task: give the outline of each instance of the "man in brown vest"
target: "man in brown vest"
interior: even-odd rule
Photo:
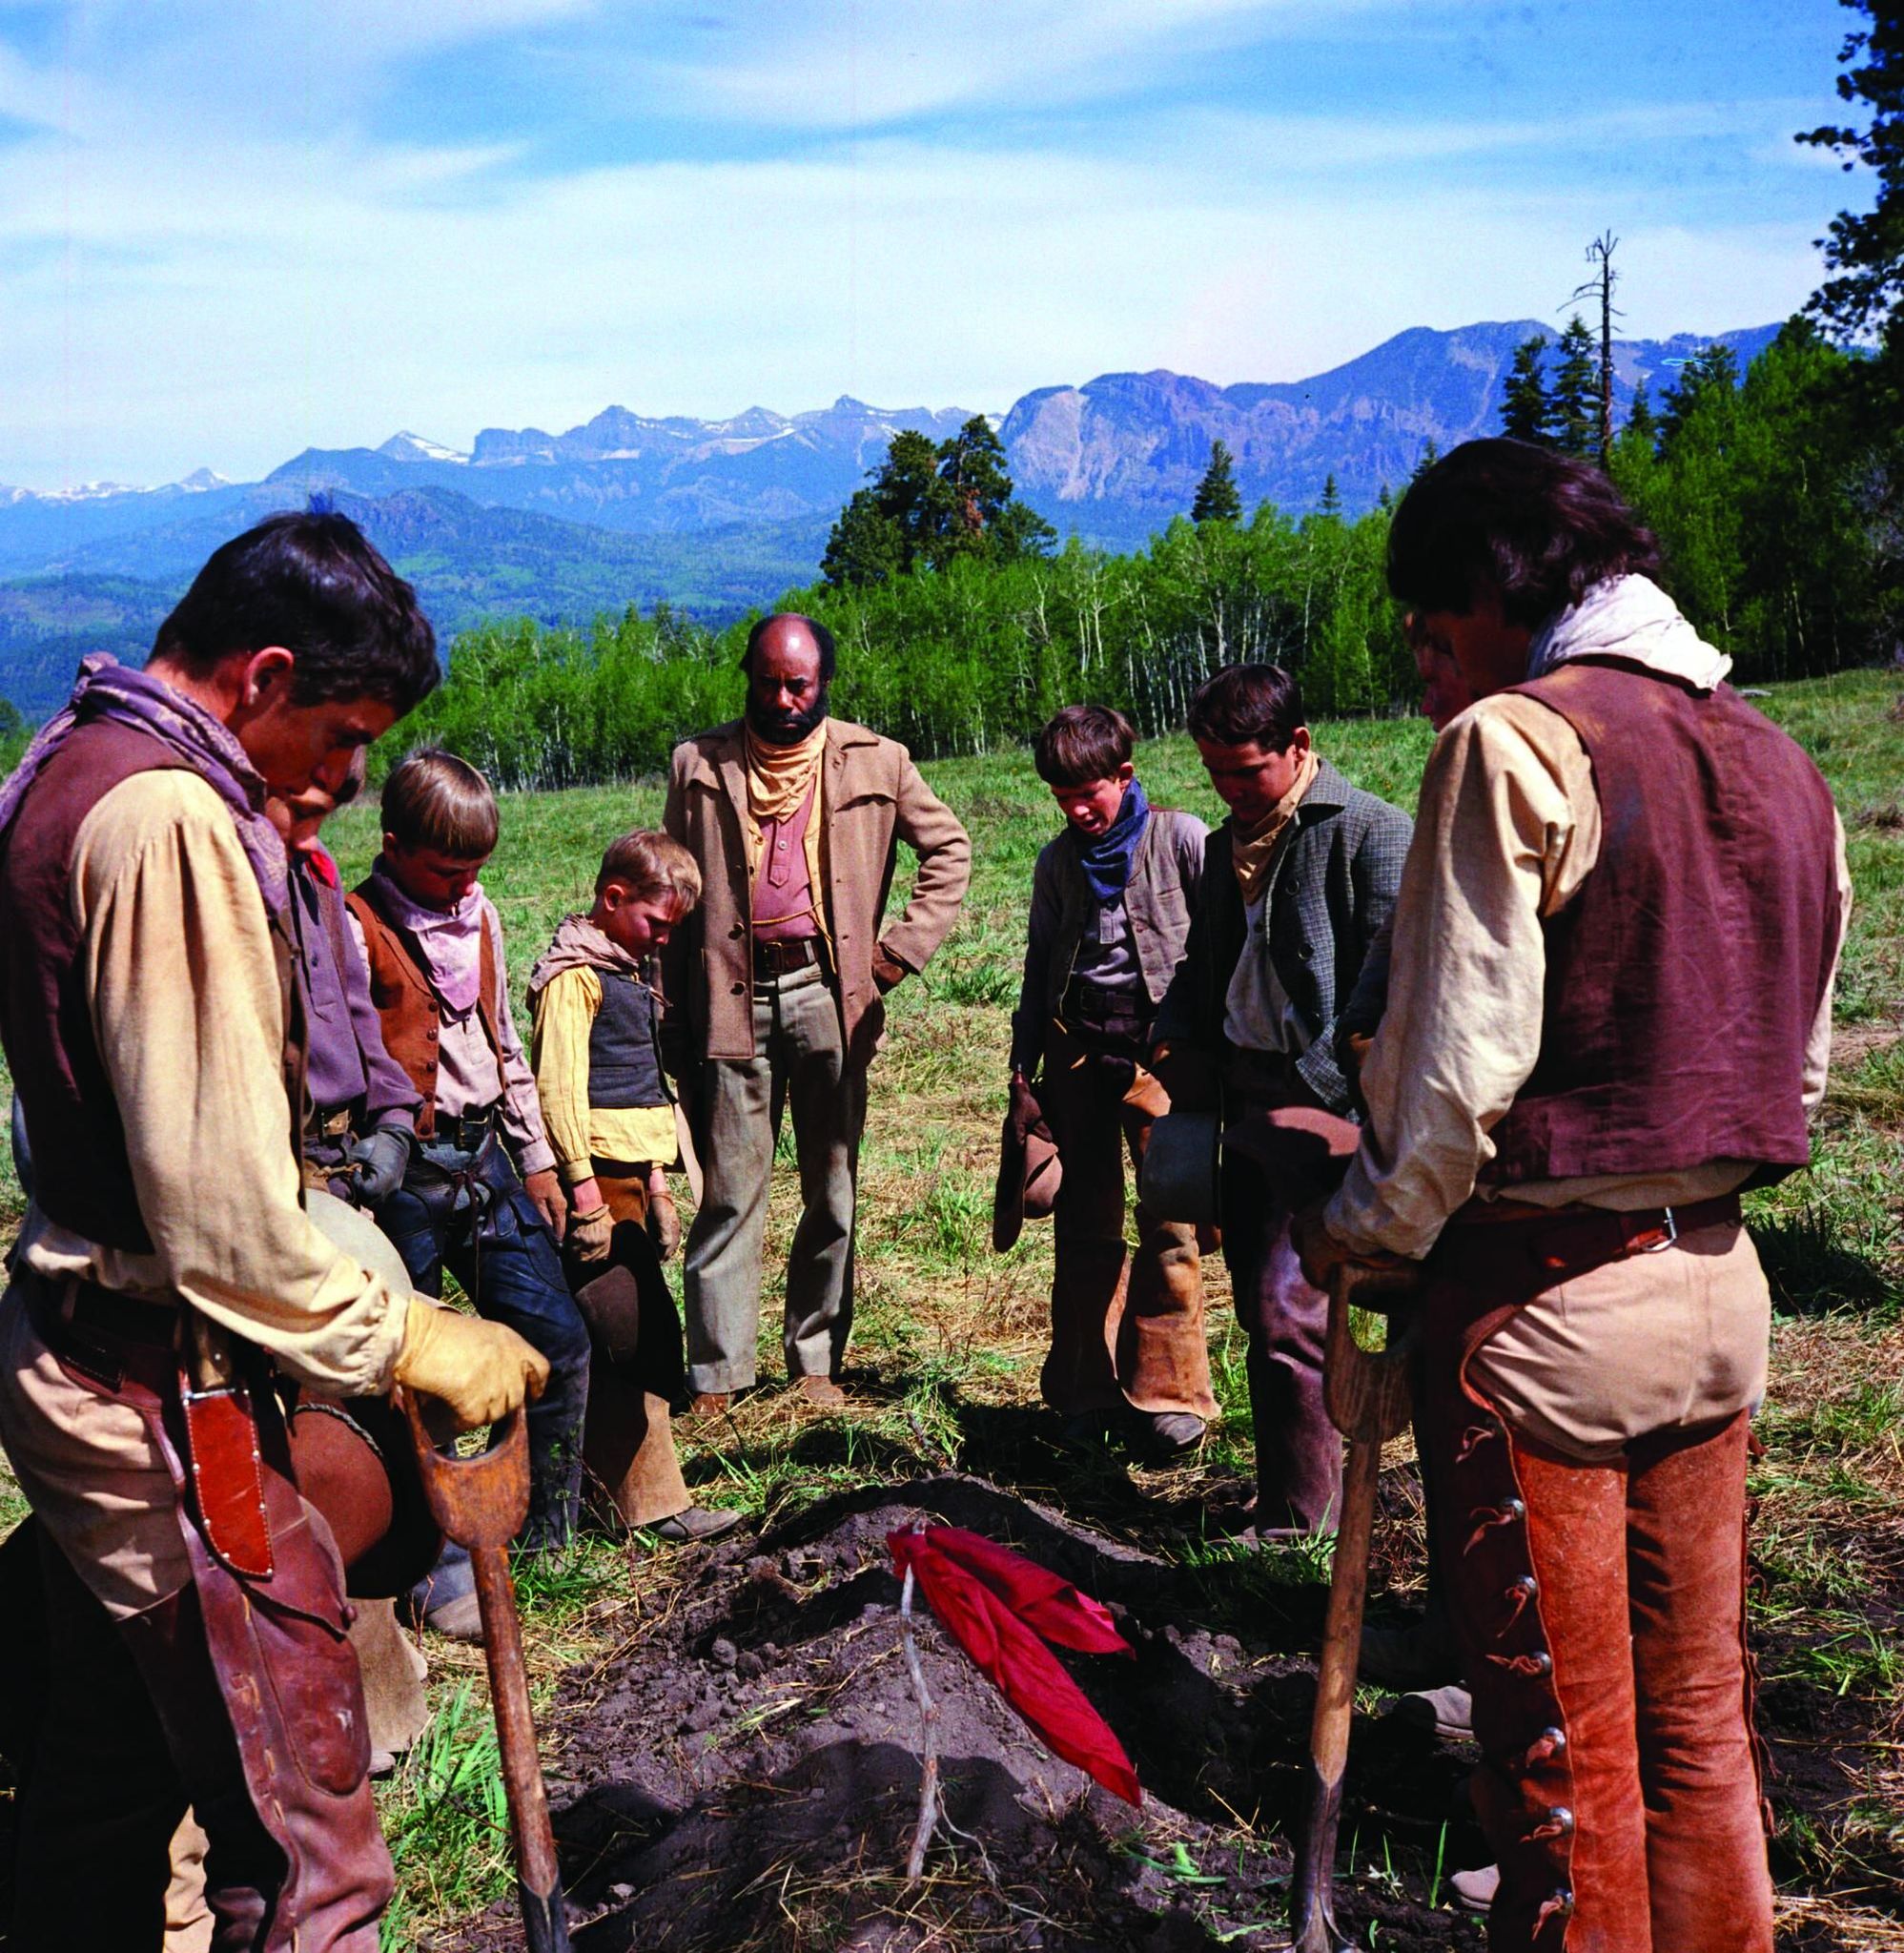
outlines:
[[[817,1406],[844,1402],[836,1378],[850,1329],[855,1184],[869,1066],[882,1038],[885,994],[927,962],[954,923],[970,876],[970,842],[961,825],[925,783],[903,746],[827,714],[836,652],[829,632],[807,617],[781,613],[754,627],[743,662],[748,684],[746,717],[686,741],[674,751],[663,825],[693,853],[704,879],[704,903],[664,952],[665,1057],[679,1075],[705,1176],[704,1197],[686,1243],[684,1275],[690,1385],[709,1410],[754,1383],[768,1182],[782,1108],[790,1105],[804,1206],[788,1259],[783,1344],[789,1379]],[[904,915],[889,927],[883,917],[901,838],[918,856],[917,875]]]
[[[1474,1800],[1500,1858],[1489,1941],[1496,1953],[1592,1946],[1596,1953],[1770,1953],[1771,1898],[1744,1648],[1743,1538],[1748,1417],[1766,1388],[1770,1297],[1738,1208],[1740,1192],[1802,1168],[1829,1057],[1831,985],[1851,895],[1832,797],[1804,752],[1722,683],[1730,661],[1702,642],[1656,583],[1656,547],[1599,473],[1544,449],[1490,440],[1456,449],[1409,490],[1390,534],[1390,586],[1411,607],[1424,676],[1477,702],[1448,722],[1430,757],[1395,917],[1388,1008],[1360,1075],[1369,1120],[1343,1185],[1299,1234],[1313,1280],[1343,1261],[1422,1272],[1423,1432],[1438,1545],[1484,1752]]]
[[[24,1796],[12,1946],[153,1947],[163,1927],[169,1843],[188,1802],[209,1835],[208,1890],[218,1949],[372,1949],[392,1880],[367,1782],[368,1743],[336,1540],[291,1470],[280,1393],[298,1385],[342,1398],[382,1393],[396,1381],[445,1400],[465,1428],[502,1414],[540,1386],[547,1366],[507,1329],[435,1310],[333,1246],[299,1206],[303,1039],[282,844],[265,812],[266,793],[338,792],[353,756],[435,684],[434,638],[410,591],[341,516],[276,516],[216,551],[164,626],[143,673],[88,659],[71,705],[47,726],[0,794],[0,1036],[25,1105],[36,1182],[0,1311],[0,1440],[40,1522],[49,1655],[45,1729]]]

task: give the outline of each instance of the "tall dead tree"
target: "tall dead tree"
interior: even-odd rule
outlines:
[[[1612,396],[1613,392],[1612,322],[1617,311],[1612,302],[1612,292],[1618,277],[1611,260],[1619,241],[1609,231],[1591,242],[1585,253],[1588,263],[1599,267],[1594,276],[1574,290],[1572,301],[1598,297],[1601,315],[1599,455],[1602,471],[1610,469],[1613,435]]]

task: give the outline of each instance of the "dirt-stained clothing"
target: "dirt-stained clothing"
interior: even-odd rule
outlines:
[[[342,1571],[323,1521],[297,1496],[276,1411],[255,1397],[275,1590],[213,1552],[198,1507],[220,1483],[213,1450],[191,1450],[201,1498],[189,1506],[174,1326],[194,1315],[231,1333],[241,1373],[269,1359],[291,1378],[345,1396],[385,1389],[402,1334],[408,1297],[332,1246],[301,1211],[295,1138],[302,1028],[291,1026],[289,919],[274,918],[230,798],[164,737],[182,723],[262,801],[262,789],[224,730],[152,678],[127,676],[159,735],[84,719],[26,790],[0,856],[13,971],[66,963],[78,1013],[63,1016],[10,977],[4,1025],[9,1051],[52,1056],[64,1082],[27,1096],[37,1183],[0,1322],[0,1435],[44,1527],[53,1663],[50,1693],[77,1717],[73,1740],[30,1778],[16,1937],[23,1945],[150,1943],[162,1925],[169,1840],[189,1799],[216,1844],[212,1898],[222,1946],[372,1946],[390,1879],[365,1778],[361,1693],[343,1628]],[[113,1129],[124,1176],[76,1174],[61,1120]]]

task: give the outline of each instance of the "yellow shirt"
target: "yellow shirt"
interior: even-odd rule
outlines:
[[[580,965],[559,972],[535,996],[531,1059],[545,1128],[563,1180],[571,1186],[592,1178],[594,1158],[627,1165],[673,1162],[677,1148],[674,1108],[669,1102],[651,1107],[609,1108],[591,1106],[589,1095],[589,1047],[592,1026],[602,1001],[601,980],[594,969]]]

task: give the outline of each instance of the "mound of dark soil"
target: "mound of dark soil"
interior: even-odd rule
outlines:
[[[758,1539],[713,1549],[659,1619],[625,1653],[565,1681],[545,1735],[577,1953],[760,1947],[1170,1949],[1272,1943],[1285,1917],[1290,1837],[1298,1821],[1322,1590],[1311,1584],[1250,1595],[1248,1609],[1213,1607],[1213,1587],[1239,1570],[1172,1568],[975,1479],[950,1476],[826,1502]],[[918,1807],[920,1715],[903,1658],[887,1532],[927,1517],[964,1526],[1018,1548],[1111,1607],[1136,1657],[1063,1657],[1132,1757],[1147,1795],[1139,1814],[1051,1756],[927,1614],[917,1630],[926,1682],[939,1703],[946,1816],[922,1889],[905,1894],[901,1873]],[[1446,1820],[1459,1802],[1460,1759],[1385,1723],[1358,1722],[1342,1838],[1359,1878],[1340,1892],[1343,1923],[1361,1944],[1376,1922],[1383,1948],[1479,1947],[1481,1925],[1425,1906],[1422,1865],[1484,1862],[1479,1836]],[[448,1943],[468,1950],[505,1943],[506,1907]]]

